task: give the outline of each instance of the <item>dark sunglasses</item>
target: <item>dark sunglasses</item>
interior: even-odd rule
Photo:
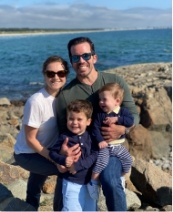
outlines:
[[[56,75],[61,78],[65,77],[67,74],[68,73],[64,71],[64,70],[56,72],[50,71],[48,70],[44,72],[48,78],[54,78],[55,76]]]
[[[74,63],[78,63],[80,61],[80,57],[81,57],[86,61],[88,61],[91,57],[93,54],[94,53],[85,53],[81,55],[72,55],[71,58],[71,62]]]

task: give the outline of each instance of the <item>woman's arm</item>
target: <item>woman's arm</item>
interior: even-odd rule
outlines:
[[[36,136],[37,136],[38,130],[38,128],[34,128],[27,125],[25,125],[25,131],[27,144],[38,153],[44,157],[48,159],[50,159],[49,156],[49,150],[45,147],[41,145]]]

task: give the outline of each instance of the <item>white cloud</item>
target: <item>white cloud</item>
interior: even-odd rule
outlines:
[[[121,10],[109,9],[105,7],[98,7],[85,4],[60,5],[58,4],[47,4],[45,5],[36,5],[21,7],[4,6],[0,6],[0,27],[11,27],[16,28],[14,27],[45,28],[116,28],[137,27],[171,27],[172,23],[172,13],[171,9],[166,10],[149,8],[135,8],[127,10]]]

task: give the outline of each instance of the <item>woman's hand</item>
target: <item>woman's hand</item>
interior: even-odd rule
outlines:
[[[111,141],[117,139],[122,135],[125,134],[125,127],[121,125],[118,125],[112,124],[110,125],[105,127],[101,127],[101,132],[103,137],[105,141],[109,143]]]
[[[76,171],[74,165],[74,163],[72,166],[68,168],[68,170],[71,174],[75,175],[73,174],[76,174]]]
[[[73,161],[76,162],[77,162],[79,158],[81,155],[81,149],[79,145],[80,144],[77,144],[72,147],[68,147],[68,136],[63,143],[61,147],[61,151],[59,152],[63,155],[67,155],[65,156],[73,157]]]
[[[57,167],[60,173],[64,173],[68,171],[68,170],[65,166],[57,164]]]

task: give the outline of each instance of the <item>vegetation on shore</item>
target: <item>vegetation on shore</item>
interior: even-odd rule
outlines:
[[[17,34],[21,33],[19,34],[30,33],[56,33],[69,32],[86,31],[96,31],[105,30],[102,28],[96,28],[88,29],[90,28],[86,29],[50,29],[34,28],[0,28],[0,34]]]

